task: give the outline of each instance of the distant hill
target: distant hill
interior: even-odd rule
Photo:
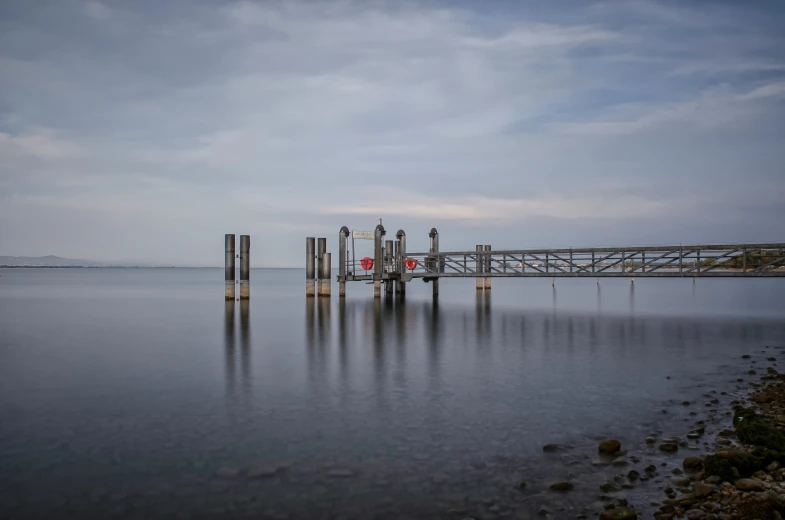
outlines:
[[[101,262],[79,259],[71,259],[51,255],[47,256],[36,257],[20,256],[0,256],[0,266],[25,267],[98,267],[105,266],[105,263]]]

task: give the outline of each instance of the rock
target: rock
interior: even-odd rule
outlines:
[[[621,488],[614,483],[609,481],[605,481],[607,482],[603,482],[600,486],[600,490],[604,493],[609,493],[616,492],[621,490]]]
[[[690,456],[685,458],[683,462],[683,466],[685,470],[695,471],[701,469],[703,465],[703,460],[699,457]]]
[[[632,481],[636,480],[640,477],[640,473],[635,470],[630,470],[627,475],[628,479]]]
[[[754,370],[750,370],[746,373],[748,373],[748,375],[755,375],[758,373]]]
[[[679,487],[684,487],[689,486],[690,482],[691,484],[691,479],[687,477],[672,477],[671,480],[673,484]]]
[[[560,445],[556,444],[545,444],[547,445],[543,446],[543,451],[546,452],[550,453],[559,451],[563,449],[564,449],[564,447]]]
[[[677,475],[683,475],[683,471],[681,469],[677,468],[673,468],[671,471],[672,474]]]
[[[742,359],[749,359],[752,357],[748,354],[746,354],[742,356]]]
[[[690,404],[690,402],[688,401],[683,401],[681,404],[684,406],[689,406]]]
[[[621,449],[621,443],[617,440],[611,439],[602,442],[599,444],[598,449],[599,452],[605,454],[614,454]]]
[[[281,466],[272,466],[261,465],[255,466],[249,468],[246,473],[246,478],[253,479],[270,478],[275,476],[281,471],[285,468]]]
[[[706,483],[712,484],[716,485],[721,483],[722,479],[718,476],[714,475],[705,479]]]
[[[551,510],[544,506],[541,506],[539,510],[538,509],[538,514],[542,516],[549,515],[551,514]]]
[[[645,440],[646,443],[648,444],[652,444],[656,443],[656,438],[654,437],[647,437]]]
[[[526,482],[520,482],[518,486],[518,489],[523,490],[525,490],[527,485]]]
[[[625,466],[629,463],[628,462],[624,457],[620,457],[618,458],[613,460],[611,464],[615,466]]]
[[[696,482],[693,488],[693,494],[697,497],[703,497],[707,496],[716,490],[716,487],[712,485],[700,482]]]
[[[664,452],[671,453],[677,452],[678,450],[678,444],[669,442],[665,442],[659,445],[659,449]]]
[[[600,516],[600,520],[637,520],[638,516],[634,510],[627,508],[614,508],[616,509],[607,510],[603,512]]]
[[[767,466],[766,467],[766,471],[771,472],[773,472],[780,468],[780,466],[779,462],[775,461]]]
[[[698,520],[706,515],[706,514],[703,510],[699,509],[691,509],[686,512],[687,518],[689,520]]]
[[[573,489],[573,484],[569,482],[563,481],[565,482],[559,482],[555,483],[550,486],[551,489],[557,491],[568,491]]]
[[[761,481],[756,479],[750,478],[743,478],[745,479],[740,479],[735,482],[736,488],[742,491],[761,491],[765,490],[765,484]]]
[[[347,469],[331,469],[325,474],[331,478],[349,478],[355,476],[355,472],[351,470]]]
[[[650,473],[656,473],[657,471],[657,467],[653,465],[650,465],[645,468],[644,469],[645,472]]]

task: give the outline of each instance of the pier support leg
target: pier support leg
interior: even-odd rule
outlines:
[[[317,247],[316,260],[317,264],[316,273],[317,278],[319,281],[319,287],[317,287],[317,293],[320,294],[320,287],[323,274],[323,256],[326,252],[327,248],[326,238],[317,238]]]
[[[331,253],[326,252],[321,255],[321,269],[319,283],[319,296],[327,297],[331,297]]]
[[[348,260],[348,255],[347,240],[350,233],[349,229],[344,225],[339,232],[339,260],[338,258],[339,266],[338,280],[339,290],[339,297],[345,297],[346,291],[347,266]]]
[[[373,286],[374,284],[373,290],[374,294],[374,298],[381,298],[381,281],[379,280],[375,280]]]
[[[315,237],[306,237],[306,296],[311,297],[315,296],[316,292],[315,251],[315,245],[316,241]]]
[[[240,296],[241,300],[248,300],[250,297],[250,235],[240,235]]]
[[[385,251],[384,236],[386,232],[381,222],[376,227],[374,233],[374,271],[373,275],[374,283],[374,298],[381,298],[381,282],[384,270],[384,263]]]
[[[439,236],[436,228],[432,228],[429,234],[430,240],[430,252],[438,254],[432,259],[431,264],[438,275],[442,272],[442,264],[441,259],[438,255],[439,249]],[[438,297],[439,293],[439,278],[435,277],[432,282],[433,298],[435,301]]]
[[[491,273],[491,245],[485,245],[485,251],[486,255],[485,260],[485,267],[484,272],[486,275]],[[486,276],[484,280],[484,290],[491,290],[491,278]]]
[[[400,274],[401,279],[397,280],[397,293],[400,299],[405,297],[405,289],[406,283],[402,281],[404,275],[406,271],[406,237],[405,232],[401,229],[396,234],[397,241],[396,244],[397,249],[396,252],[396,256],[398,264],[398,271]]]
[[[484,270],[483,245],[476,245],[475,252],[476,250],[477,257],[475,269],[476,275],[475,281],[476,283],[476,290],[480,291],[484,289],[484,281],[482,275]]]
[[[385,293],[386,297],[392,298],[394,294],[395,282],[394,280],[390,279],[389,278],[385,284]]]
[[[234,301],[235,297],[235,234],[225,234],[225,300],[230,300]]]

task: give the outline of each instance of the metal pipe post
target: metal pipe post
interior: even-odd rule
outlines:
[[[439,250],[439,240],[437,228],[432,228],[429,234],[430,240],[430,251],[437,254]],[[439,290],[439,278],[435,277],[432,281],[433,296],[434,300],[438,298]],[[432,265],[434,265],[437,273],[441,273],[441,262],[438,256],[432,260]]]
[[[491,245],[485,245],[485,251],[486,255],[485,260],[485,265],[484,274],[490,274],[492,270],[491,269]],[[491,290],[491,278],[486,276],[484,280],[484,286],[485,290]]]
[[[475,249],[477,256],[475,271],[476,271],[476,290],[483,290],[484,286],[484,282],[482,276],[481,276],[484,270],[483,247],[482,245],[476,245]]]
[[[328,297],[331,296],[331,253],[327,252],[322,254],[320,263],[321,267],[321,271],[319,277],[319,296],[324,296]]]
[[[348,228],[344,225],[339,232],[339,273],[338,277],[339,285],[339,297],[345,297],[346,291],[346,281],[348,257],[347,241],[350,233]]]
[[[241,300],[246,300],[250,298],[250,235],[240,235],[240,296]]]
[[[316,257],[317,261],[317,268],[316,272],[318,280],[321,280],[322,275],[323,271],[323,266],[322,262],[324,253],[326,252],[327,248],[326,238],[317,238],[317,253]]]
[[[225,234],[225,299],[234,301],[235,297],[235,234]]]
[[[316,241],[315,237],[306,237],[306,297],[314,297],[316,292],[315,289],[316,278],[315,267],[315,247]]]
[[[394,270],[394,241],[390,240],[386,240],[385,243],[384,266],[384,270],[387,274]],[[388,297],[391,297],[394,293],[394,280],[388,277],[385,287],[385,292]]]

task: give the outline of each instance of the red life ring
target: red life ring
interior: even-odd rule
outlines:
[[[412,258],[406,258],[405,263],[406,268],[409,270],[413,270],[417,267],[418,263],[416,259]]]
[[[362,258],[360,262],[360,264],[362,269],[367,271],[372,269],[374,264],[374,259],[366,256],[366,257]]]

